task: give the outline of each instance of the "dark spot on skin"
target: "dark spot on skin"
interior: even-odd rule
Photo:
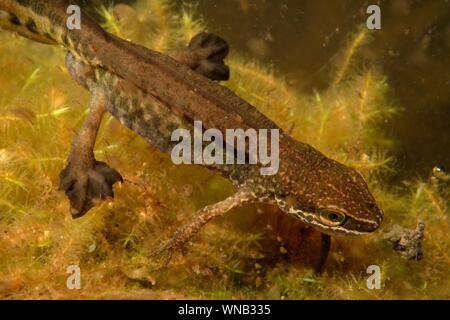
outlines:
[[[31,32],[35,34],[39,34],[38,33],[37,27],[34,21],[30,19],[27,23],[25,27]]]
[[[18,26],[22,25],[21,24],[20,20],[19,19],[15,14],[11,13],[10,14],[10,22],[15,25]]]

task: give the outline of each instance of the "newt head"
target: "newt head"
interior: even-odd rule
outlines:
[[[318,151],[308,145],[302,144],[301,152],[296,152],[291,150],[289,158],[294,160],[289,163],[290,170],[280,170],[279,175],[281,182],[281,196],[275,196],[276,201],[281,210],[312,226],[325,234],[334,235],[361,235],[375,231],[380,225],[383,219],[383,213],[370,191],[368,186],[362,175],[356,170],[346,166],[325,156]],[[305,162],[305,151],[308,156]]]

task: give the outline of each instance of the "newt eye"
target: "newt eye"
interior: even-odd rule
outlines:
[[[321,221],[325,224],[329,226],[337,226],[342,224],[346,219],[346,215],[343,213],[335,210],[329,209],[319,209],[319,216]]]

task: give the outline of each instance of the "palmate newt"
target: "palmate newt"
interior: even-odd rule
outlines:
[[[66,168],[62,171],[60,185],[70,199],[73,217],[80,217],[101,200],[113,195],[112,185],[121,179],[120,174],[105,163],[97,161],[94,157],[93,152],[97,131],[105,109],[151,144],[165,152],[170,152],[174,145],[170,134],[177,128],[192,129],[194,121],[200,120],[205,129],[216,128],[224,133],[226,129],[279,129],[279,169],[275,175],[261,175],[257,165],[243,164],[204,165],[218,172],[232,181],[237,190],[235,194],[220,202],[204,207],[189,221],[178,229],[172,239],[155,251],[152,255],[168,251],[167,260],[201,229],[209,221],[246,202],[266,203],[278,206],[283,212],[319,230],[322,234],[322,252],[317,269],[322,267],[330,246],[330,235],[360,235],[369,233],[379,228],[384,214],[377,204],[361,174],[355,170],[327,157],[310,145],[295,140],[254,107],[214,80],[226,80],[229,71],[223,60],[228,52],[228,45],[220,37],[204,32],[195,37],[187,48],[171,55],[159,53],[119,38],[107,32],[85,13],[81,18],[81,28],[72,30],[67,27],[67,10],[69,3],[63,0],[42,1],[36,0],[0,0],[0,26],[36,41],[60,45],[68,51],[66,62],[71,75],[91,92],[90,113],[73,143]]]

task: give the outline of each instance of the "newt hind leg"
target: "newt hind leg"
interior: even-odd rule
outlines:
[[[114,169],[110,167],[105,163],[96,160],[93,153],[97,135],[106,107],[107,100],[103,90],[95,81],[93,68],[77,59],[69,52],[66,57],[66,64],[69,71],[73,78],[81,85],[88,89],[91,93],[89,113],[77,135],[72,142],[71,148],[66,167],[60,172],[60,190],[65,192],[70,201],[71,209],[71,213],[74,218],[81,217],[94,206],[109,197],[115,196],[112,188],[115,183],[123,180],[120,174]]]
[[[112,187],[116,182],[122,181],[122,177],[116,170],[111,168],[105,163],[96,160],[94,156],[93,151],[97,134],[105,109],[105,98],[101,91],[94,91],[91,98],[90,111],[83,125],[75,139],[73,140],[67,166],[60,172],[60,189],[64,191],[70,200],[72,217],[77,218],[82,216],[89,210],[98,203],[114,195]]]
[[[108,102],[100,83],[95,79],[95,73],[92,67],[79,60],[69,52],[66,57],[66,64],[70,74],[78,83],[90,91],[92,95],[90,103],[90,112],[78,134],[72,144],[67,166],[60,172],[60,189],[64,191],[70,200],[72,217],[77,218],[82,216],[98,203],[109,197],[113,197],[113,185],[117,182],[122,181],[121,175],[114,169],[109,167],[106,163],[97,161],[94,157],[93,150],[95,145],[96,137],[103,116]],[[223,60],[228,53],[228,44],[219,36],[209,33],[202,32],[192,38],[189,46],[170,55],[175,59],[201,74],[213,80],[227,80],[229,76],[229,68],[225,64]],[[144,50],[131,43],[123,41],[122,45],[127,46],[135,50]],[[145,51],[140,52],[145,56]]]

